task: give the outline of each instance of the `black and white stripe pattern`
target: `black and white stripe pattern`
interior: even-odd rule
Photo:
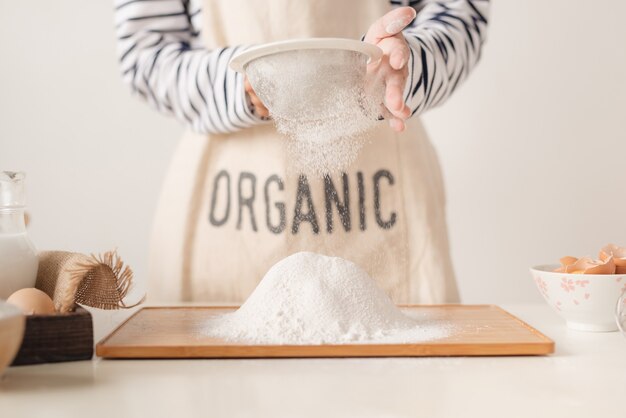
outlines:
[[[230,57],[247,46],[236,46],[207,50],[200,39],[201,21],[200,0],[115,0],[115,22],[118,41],[118,52],[123,80],[139,95],[160,111],[173,115],[196,131],[203,133],[229,133],[262,123],[261,119],[253,114],[247,102],[243,86],[243,77],[228,68]],[[486,31],[488,0],[429,0],[403,1],[391,0],[392,6],[409,5],[418,11],[417,19],[404,32],[411,49],[411,58],[409,62],[409,80],[406,91],[406,101],[414,113],[419,113],[444,101],[473,68],[479,58]]]
[[[480,58],[481,49],[486,37],[489,0],[460,0],[436,1],[432,0],[392,1],[393,6],[413,6],[418,12],[416,19],[403,32],[410,46],[411,54],[409,62],[409,79],[405,92],[406,102],[413,114],[420,113],[445,101],[456,88],[468,75]]]
[[[232,56],[246,47],[240,46],[221,48],[210,51],[204,48],[199,37],[200,23],[200,7],[194,0],[116,0],[115,11],[115,20],[118,42],[118,51],[123,79],[138,94],[159,110],[167,114],[172,114],[198,132],[227,133],[250,127],[262,121],[251,112],[246,100],[243,84],[243,76],[227,68]]]

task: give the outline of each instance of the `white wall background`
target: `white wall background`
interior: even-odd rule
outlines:
[[[452,251],[464,301],[498,303],[540,300],[527,272],[528,265],[554,261],[564,254],[594,254],[601,245],[610,241],[626,244],[626,136],[623,122],[626,118],[626,27],[623,23],[626,3],[613,1],[532,0],[518,1],[496,0],[493,6],[489,39],[482,62],[470,79],[445,106],[426,115],[425,121],[444,164],[447,184]],[[182,130],[173,120],[162,117],[129,95],[119,80],[114,48],[111,1],[60,0],[49,2],[0,2],[0,169],[26,170],[32,219],[31,234],[39,248],[97,252],[116,247],[136,271],[138,283],[145,283],[148,241],[152,216],[169,157]]]

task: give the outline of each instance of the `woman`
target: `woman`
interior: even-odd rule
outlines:
[[[479,58],[486,31],[488,0],[405,1],[365,0],[264,0],[117,0],[116,25],[123,78],[133,91],[163,113],[173,115],[191,129],[178,146],[165,182],[155,220],[150,263],[150,298],[162,301],[198,300],[231,303],[242,303],[272,264],[295,251],[306,250],[344,257],[364,267],[397,303],[439,303],[459,300],[448,251],[443,184],[437,157],[416,115],[444,101],[467,76]],[[288,175],[284,140],[267,120],[268,111],[242,76],[227,68],[231,57],[251,45],[296,38],[321,37],[360,38],[365,31],[364,41],[378,45],[385,52],[381,64],[372,69],[386,80],[385,102],[388,123],[381,122],[348,171],[321,178]]]

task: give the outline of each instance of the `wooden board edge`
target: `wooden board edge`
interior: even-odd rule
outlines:
[[[435,357],[458,356],[468,357],[475,356],[537,356],[553,354],[555,345],[551,342],[540,342],[538,343],[500,343],[484,344],[473,349],[468,349],[468,345],[464,343],[452,344],[407,344],[403,345],[391,344],[355,344],[312,346],[282,345],[248,346],[235,345],[207,346],[103,346],[97,347],[96,355],[103,358],[120,359],[144,358],[142,359],[159,358],[179,359],[190,358],[332,358],[355,357]]]
[[[161,310],[165,309],[170,310],[181,310],[200,309],[204,310],[231,309],[238,309],[241,305],[172,305],[174,306],[166,305],[148,305],[143,307],[136,312],[143,310]]]
[[[413,351],[406,347],[384,351],[374,347],[350,351],[350,347],[343,347],[339,349],[335,346],[327,346],[324,351],[317,347],[296,347],[292,351],[291,347],[282,347],[278,349],[272,346],[258,347],[237,347],[223,346],[203,347],[197,350],[190,348],[153,346],[149,347],[125,347],[119,350],[115,347],[105,347],[96,354],[100,357],[106,359],[213,359],[262,358],[344,358],[357,357],[361,358],[428,357],[445,357],[458,356],[465,357],[540,356],[551,354],[553,347],[549,344],[530,343],[514,347],[504,344],[494,345],[490,347],[483,346],[476,352],[468,351],[466,347],[457,347],[449,346],[444,349],[429,349],[430,347],[422,347],[418,350]],[[150,354],[146,354],[146,348],[150,348]]]
[[[114,335],[128,322],[137,315],[145,309],[147,309],[147,307],[142,307],[132,314],[122,322],[116,327],[107,335],[101,339],[96,343],[96,356],[98,352],[98,348],[103,345]]]
[[[535,335],[542,339],[547,343],[551,343],[553,347],[553,352],[555,344],[553,340],[534,327],[529,324],[510,312],[498,306],[494,305],[493,306],[519,323],[525,328]]]
[[[146,305],[141,307],[137,312],[144,310],[161,310],[165,309],[169,310],[194,309],[212,310],[223,309],[238,309],[241,305],[214,305],[209,304],[205,305]],[[427,308],[432,307],[448,307],[471,308],[484,308],[489,307],[504,310],[496,304],[474,304],[452,303],[443,303],[441,304],[398,304],[397,307],[402,308],[410,308],[423,307]]]

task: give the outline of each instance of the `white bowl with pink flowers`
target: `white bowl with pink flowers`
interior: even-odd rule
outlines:
[[[626,289],[626,274],[585,274],[554,272],[560,265],[541,265],[530,269],[532,276],[540,292],[546,301],[559,315],[565,319],[568,327],[576,330],[598,332],[614,331],[618,329],[616,319],[616,305],[619,298]]]

